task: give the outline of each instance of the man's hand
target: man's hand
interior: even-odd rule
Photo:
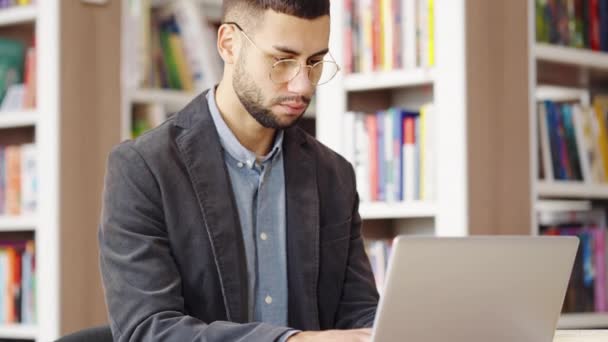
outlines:
[[[322,342],[326,341],[337,342],[369,342],[371,338],[372,329],[356,329],[354,330],[338,330],[316,331],[311,331],[301,332],[294,335],[287,339],[287,342]]]

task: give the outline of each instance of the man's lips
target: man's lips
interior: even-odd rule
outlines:
[[[301,103],[295,103],[292,102],[288,103],[281,103],[280,105],[286,109],[289,114],[300,114],[305,110],[307,105],[305,103],[299,102]]]

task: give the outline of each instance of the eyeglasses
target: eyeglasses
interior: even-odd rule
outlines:
[[[330,52],[329,55],[332,60],[322,60],[310,65],[300,63],[297,59],[282,59],[275,61],[272,65],[269,75],[270,78],[274,83],[279,84],[287,83],[296,78],[303,68],[308,68],[308,78],[313,86],[323,85],[333,79],[340,69],[337,63],[333,59]],[[236,22],[225,22],[224,24],[234,25],[253,46],[260,52],[265,55],[270,55],[259,48],[253,41]]]

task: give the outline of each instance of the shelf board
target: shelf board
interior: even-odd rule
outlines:
[[[568,314],[562,314],[559,320],[558,325],[558,329],[583,329],[604,328],[608,328],[608,313],[570,313]]]
[[[35,5],[28,5],[26,6],[13,6],[8,8],[0,9],[0,27],[3,27],[18,24],[34,22],[37,16],[37,10]]]
[[[38,334],[37,333],[37,327],[32,325],[9,324],[5,325],[0,325],[0,339],[36,339]]]
[[[591,201],[583,200],[537,200],[535,208],[537,212],[561,212],[584,211],[588,211],[592,210],[592,205]]]
[[[346,91],[362,91],[378,89],[412,87],[416,86],[431,85],[434,81],[434,69],[416,68],[418,69],[392,71],[386,72],[378,72],[362,74],[352,74],[344,76],[344,87]]]
[[[608,70],[608,53],[604,52],[593,51],[588,49],[572,48],[573,47],[560,46],[544,43],[536,43],[535,50],[536,60],[553,62],[563,64],[567,64],[590,68]]]
[[[0,112],[0,129],[9,128],[13,128],[24,127],[35,126],[37,122],[37,115],[35,111],[21,111],[17,112]]]
[[[546,85],[538,85],[536,88],[536,101],[542,101],[546,100],[557,101],[578,101],[587,106],[590,102],[590,94],[589,89],[558,86]]]
[[[183,107],[199,94],[175,90],[155,89],[139,89],[132,92],[131,101],[137,103],[157,103],[169,105],[173,105]]]
[[[580,198],[608,199],[608,184],[591,184],[575,181],[539,181],[537,184],[538,195],[542,197]]]
[[[5,232],[10,231],[8,232],[23,231],[35,231],[37,223],[35,217],[22,217],[18,216],[14,217],[8,216],[0,216],[0,232]]]
[[[219,21],[221,20],[222,12],[222,0],[195,0],[201,6],[203,15],[210,20]],[[151,0],[151,7],[155,8],[163,6],[163,5],[171,3],[172,0]]]
[[[589,342],[603,342],[608,340],[608,330],[557,330],[554,337],[553,342],[578,342],[582,341]]]
[[[393,219],[416,218],[421,218],[434,217],[436,214],[436,208],[434,203],[419,201],[412,202],[399,202],[393,203],[371,202],[362,202],[359,209],[360,214],[363,219]]]

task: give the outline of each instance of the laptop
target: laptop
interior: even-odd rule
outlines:
[[[388,267],[386,282],[375,319],[372,337],[373,342],[403,341],[412,342],[552,342],[563,303],[578,246],[578,237],[477,237],[455,238],[409,237],[399,236],[394,241]]]

